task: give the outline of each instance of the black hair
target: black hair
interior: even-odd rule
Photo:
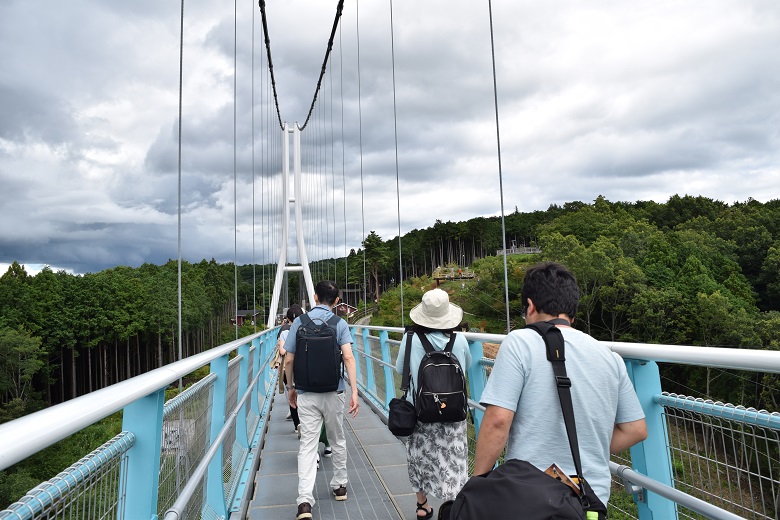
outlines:
[[[559,263],[551,262],[544,262],[533,266],[526,271],[521,294],[524,313],[530,299],[534,304],[538,312],[555,316],[563,314],[573,319],[576,314],[579,302],[579,290],[576,278],[566,267]]]
[[[299,316],[303,315],[303,311],[300,305],[296,304],[292,304],[288,309],[286,315],[287,319],[291,322],[295,320]]]
[[[338,296],[340,291],[335,282],[327,280],[319,281],[314,289],[320,304],[332,305]]]

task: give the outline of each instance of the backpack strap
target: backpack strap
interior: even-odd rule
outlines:
[[[406,333],[407,337],[404,359],[402,367],[402,378],[401,389],[403,392],[403,399],[406,399],[410,384],[411,371],[410,370],[410,360],[412,341],[413,333],[411,329],[407,329]]]
[[[572,457],[580,483],[584,482],[577,436],[571,391],[571,381],[567,376],[565,364],[565,348],[562,333],[554,324],[570,324],[567,320],[558,319],[545,322],[537,322],[524,327],[535,330],[544,340],[547,353],[547,359],[551,362],[555,379]]]
[[[433,352],[437,350],[431,343],[426,334],[416,329],[415,331],[426,353]],[[454,344],[456,337],[456,333],[452,332],[447,343],[445,347],[442,351],[445,352],[452,352]]]
[[[312,320],[307,314],[303,314],[298,317],[301,321],[300,326],[306,327],[310,324],[314,322]]]
[[[334,314],[330,319],[328,319],[326,323],[333,328],[337,330],[338,330],[337,326],[341,320],[340,316]]]

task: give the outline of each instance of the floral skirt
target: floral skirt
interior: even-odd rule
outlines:
[[[468,479],[468,450],[466,421],[452,423],[424,423],[418,422],[413,433],[408,437],[406,446],[409,478],[413,491],[432,495],[443,500],[454,500],[456,496]]]

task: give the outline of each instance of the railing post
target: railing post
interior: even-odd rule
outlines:
[[[358,381],[355,381],[354,384],[357,384],[361,379],[361,372],[359,356],[355,355],[356,371],[356,377]],[[350,327],[350,331],[352,336],[353,342],[353,350],[355,350],[357,336],[356,331],[356,327]],[[353,384],[351,381],[350,384]]]
[[[228,356],[224,355],[212,361],[209,369],[217,376],[214,382],[212,398],[212,407],[210,445],[213,445],[226,421],[226,401],[228,378],[228,367],[229,361]],[[218,516],[226,517],[228,513],[224,491],[223,474],[223,452],[224,446],[219,446],[214,457],[208,466],[207,479],[206,501]]]
[[[481,341],[469,341],[469,347],[472,361],[471,365],[467,371],[470,396],[473,401],[479,402],[481,395],[484,390],[487,378],[486,375],[486,370],[481,361],[484,357],[483,345]],[[475,435],[478,437],[480,427],[484,412],[480,410],[474,409],[471,410],[475,429]]]
[[[123,430],[131,432],[135,435],[134,445],[127,453],[127,471],[122,473],[120,487],[125,489],[125,497],[120,496],[117,518],[130,518],[147,519],[156,518],[159,482],[165,389],[163,388],[126,406],[123,411]]]
[[[249,355],[250,345],[248,342],[238,347],[238,353],[242,358],[239,364],[239,375],[237,393],[237,401],[240,402],[248,388],[249,364]],[[237,415],[236,422],[236,439],[242,447],[248,449],[249,445],[247,426],[247,416],[249,409],[249,402],[245,401],[244,405]]]
[[[263,353],[262,344],[264,336],[252,340],[252,344],[254,347],[254,351],[252,367],[252,380],[258,375],[260,364],[260,359]],[[259,382],[263,379],[259,379],[256,387],[250,399],[251,405],[251,409],[255,415],[260,415],[259,406],[259,394],[261,386]]]
[[[657,364],[652,361],[630,360],[625,360],[628,374],[634,386],[645,415],[648,431],[648,438],[630,449],[633,469],[661,483],[673,487],[670,458],[668,450],[667,432],[663,415],[663,407],[655,401],[655,397],[661,393],[660,376]],[[637,502],[640,520],[664,520],[677,518],[676,506],[674,502],[644,489],[644,500]]]
[[[370,394],[376,396],[376,384],[375,380],[372,360],[368,357],[371,356],[371,345],[369,337],[369,330],[364,328],[362,331],[363,345],[363,350],[366,355],[365,362],[366,360],[366,388]]]
[[[395,381],[393,369],[388,366],[383,366],[385,379],[385,409],[388,409],[390,401],[395,397]],[[382,329],[379,333],[379,337],[382,359],[385,363],[392,364],[388,340],[388,332]]]

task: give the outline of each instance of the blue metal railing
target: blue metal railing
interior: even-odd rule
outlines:
[[[119,410],[123,410],[123,433],[0,513],[0,518],[40,518],[52,512],[80,518],[153,518],[165,514],[165,519],[240,516],[246,507],[270,404],[277,372],[269,368],[278,328],[239,340],[26,417],[0,426],[0,470]],[[626,491],[635,498],[635,507],[619,516],[639,518],[737,518],[731,511],[753,518],[778,518],[779,496],[780,415],[662,392],[656,361],[780,373],[780,352],[606,343],[608,347],[623,356],[647,417],[650,439],[632,448],[627,464],[611,463],[611,471],[625,483]],[[388,335],[403,332],[401,328],[351,326],[357,360],[357,386],[376,411],[386,416],[388,402],[397,394],[399,379],[393,367],[400,343]],[[478,402],[494,361],[483,355],[483,342],[501,343],[503,335],[465,333],[474,362],[467,372],[472,400]],[[166,385],[208,364],[211,374],[166,404],[162,402]],[[481,406],[472,402],[473,426],[468,427],[472,446],[482,420]],[[733,495],[746,488],[745,496],[720,496],[729,485]],[[713,485],[708,481],[722,477],[724,484]]]
[[[0,469],[4,469],[119,410],[123,411],[123,433],[49,481],[42,484],[0,513],[0,518],[26,519],[62,515],[78,518],[156,518],[167,512],[165,518],[200,518],[205,515],[225,518],[247,507],[253,474],[259,461],[257,450],[266,426],[271,397],[274,391],[277,373],[269,367],[278,333],[275,328],[227,344],[0,426]],[[168,385],[206,365],[211,368],[208,376],[166,404],[163,396]],[[98,492],[95,484],[106,480]]]
[[[728,510],[756,518],[777,518],[780,508],[780,463],[777,459],[780,452],[780,415],[711,401],[695,400],[662,392],[657,362],[661,362],[780,373],[780,352],[750,350],[605,342],[604,344],[623,357],[645,413],[650,435],[647,440],[630,449],[630,467],[612,462],[611,470],[625,485],[626,491],[634,497],[636,513],[621,511],[621,516],[648,519],[695,518],[695,514],[718,519],[741,518]],[[351,329],[358,360],[358,387],[375,410],[386,419],[389,401],[396,395],[400,379],[392,373],[400,342],[388,339],[388,333],[402,333],[404,329],[355,325]],[[727,460],[738,449],[700,452],[697,446],[680,446],[680,432],[692,432],[694,424],[688,418],[686,423],[674,414],[676,410],[693,412],[707,417],[727,419],[735,423],[727,425],[719,424],[721,436],[740,437],[740,446],[756,446],[749,455],[755,460],[750,468],[742,470]],[[483,412],[478,403],[494,361],[484,357],[483,342],[502,343],[503,335],[472,333],[463,333],[469,342],[473,362],[468,371],[469,388],[472,401],[473,434],[470,439],[471,450],[478,434]],[[692,482],[678,470],[682,460],[688,465],[700,464],[699,474],[718,475],[707,466],[715,466],[728,481],[719,486],[700,480]],[[713,489],[729,489],[733,481],[749,484],[745,500],[714,496]],[[759,432],[745,432],[743,426],[760,428]],[[716,497],[722,507],[711,505]],[[675,433],[674,443],[670,437],[671,428]],[[766,474],[754,474],[761,467]],[[759,484],[750,487],[753,480]]]

